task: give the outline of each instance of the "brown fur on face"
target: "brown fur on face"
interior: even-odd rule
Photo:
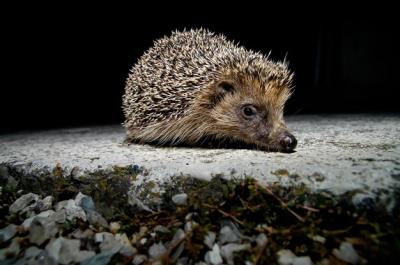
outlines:
[[[283,107],[291,92],[287,84],[283,84],[272,79],[265,84],[257,78],[253,78],[245,74],[235,73],[223,77],[209,87],[198,99],[198,105],[193,109],[200,116],[208,115],[207,119],[210,125],[205,133],[221,139],[228,137],[237,141],[242,141],[263,150],[280,150],[281,148],[278,142],[278,135],[288,131],[283,120]],[[243,109],[249,107],[256,111],[254,115],[250,117],[244,116]]]

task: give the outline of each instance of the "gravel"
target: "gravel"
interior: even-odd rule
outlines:
[[[339,259],[346,262],[353,264],[357,264],[360,262],[360,258],[358,254],[351,243],[347,242],[342,242],[339,248],[340,249],[335,249],[333,250],[333,254]]]
[[[219,235],[219,243],[222,245],[226,243],[229,243],[240,242],[240,239],[238,235],[228,226],[225,226],[221,228]]]
[[[11,213],[27,212],[28,210],[34,208],[35,203],[38,201],[39,197],[38,195],[31,193],[29,193],[24,195],[19,198],[10,206],[9,211]]]
[[[177,194],[172,197],[172,200],[175,204],[180,205],[186,205],[187,201],[187,196],[188,198],[187,194],[183,193],[181,194]]]
[[[9,224],[8,226],[0,230],[0,243],[2,243],[7,241],[15,236],[17,232],[17,226],[13,224]]]
[[[222,264],[223,261],[221,255],[220,251],[220,247],[218,244],[214,244],[212,250],[208,251],[205,256],[205,261],[207,264],[216,265]]]
[[[205,245],[210,249],[212,249],[213,246],[216,238],[216,234],[214,232],[210,231],[209,231],[205,237],[203,242],[204,242]]]

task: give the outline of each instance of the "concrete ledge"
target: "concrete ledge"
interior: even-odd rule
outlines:
[[[357,190],[367,194],[379,191],[398,189],[400,181],[400,117],[393,115],[337,115],[333,116],[299,115],[287,117],[287,124],[299,142],[296,152],[290,154],[243,150],[184,148],[160,148],[144,145],[125,146],[121,144],[124,138],[124,129],[120,126],[112,126],[66,129],[38,132],[30,132],[6,135],[0,135],[0,163],[22,170],[27,173],[51,171],[58,163],[66,173],[74,169],[74,174],[110,168],[114,166],[136,166],[144,169],[137,181],[149,180],[157,182],[167,181],[171,176],[186,175],[207,180],[216,175],[222,175],[226,178],[251,176],[263,183],[275,183],[282,186],[303,185],[314,191],[326,190],[336,194]]]
[[[72,263],[91,264],[100,260],[113,263],[120,259],[138,264],[142,261],[175,260],[182,256],[183,261],[204,261],[208,264],[227,262],[233,264],[235,251],[246,251],[237,264],[251,259],[254,263],[344,263],[353,264],[376,263],[381,260],[397,265],[399,248],[394,242],[398,242],[400,232],[398,228],[400,192],[400,117],[387,115],[383,116],[354,115],[350,116],[296,116],[288,118],[288,124],[300,142],[297,152],[290,154],[245,150],[182,148],[160,148],[139,145],[123,146],[124,130],[119,126],[68,129],[0,136],[0,216],[0,263],[26,262],[36,260],[51,263]],[[221,178],[239,178],[248,176],[255,178],[257,182],[252,179],[227,181]]]

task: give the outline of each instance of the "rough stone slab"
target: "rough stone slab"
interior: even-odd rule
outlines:
[[[64,169],[71,170],[78,165],[81,172],[103,169],[115,166],[137,165],[146,169],[149,179],[163,181],[174,175],[188,175],[209,180],[213,175],[222,174],[227,177],[252,176],[264,183],[279,183],[283,185],[293,185],[303,183],[313,190],[328,190],[337,194],[358,189],[368,192],[381,189],[393,189],[400,184],[400,115],[300,115],[287,117],[288,126],[299,142],[296,152],[288,154],[282,153],[270,153],[252,150],[212,149],[172,147],[156,147],[145,145],[123,146],[124,132],[122,126],[111,126],[84,128],[78,128],[0,135],[0,162],[30,171],[39,170],[51,170],[59,163]]]

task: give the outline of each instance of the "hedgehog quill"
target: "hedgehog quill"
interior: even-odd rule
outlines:
[[[233,147],[237,146],[268,151],[293,151],[297,144],[296,138],[289,133],[283,118],[284,104],[291,95],[293,75],[289,70],[285,62],[275,62],[260,53],[248,50],[230,41],[223,35],[216,34],[204,29],[174,32],[169,36],[155,41],[153,46],[143,55],[130,71],[123,98],[124,126],[127,131],[126,143],[144,143],[173,146],[178,145],[224,147]]]

